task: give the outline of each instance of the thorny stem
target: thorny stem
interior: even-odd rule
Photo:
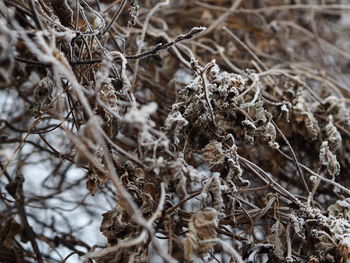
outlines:
[[[142,53],[137,54],[133,55],[125,56],[126,59],[131,60],[136,60],[150,56],[157,55],[160,51],[169,49],[169,48],[173,46],[179,42],[193,38],[196,35],[206,30],[206,27],[193,27],[188,33],[184,35],[180,35],[175,38],[176,39],[167,43],[160,43],[155,46],[151,49]]]
[[[184,35],[180,35],[174,40],[167,43],[160,43],[156,45],[151,49],[141,53],[133,55],[122,55],[128,60],[136,60],[145,58],[156,55],[160,52],[168,49],[178,43],[182,41],[187,40],[192,38],[199,33],[205,30],[205,27],[194,27],[188,33]],[[19,62],[27,64],[31,66],[46,67],[51,67],[52,65],[50,63],[19,57],[18,56],[14,58]],[[103,59],[92,59],[84,61],[69,61],[69,64],[73,66],[82,65],[98,64],[103,62]],[[119,57],[117,57],[112,60],[116,61],[122,58]]]

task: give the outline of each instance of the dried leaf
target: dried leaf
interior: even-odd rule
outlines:
[[[186,262],[192,262],[196,257],[201,256],[205,254],[215,245],[210,243],[200,244],[200,241],[212,239],[216,238],[217,233],[215,229],[218,225],[219,221],[218,220],[218,214],[216,210],[212,208],[204,208],[204,209],[197,211],[192,217],[189,223],[189,232],[185,241],[184,248],[185,246],[185,258]]]
[[[287,250],[286,243],[285,229],[282,223],[278,220],[273,224],[271,228],[268,236],[267,239],[270,244],[274,245],[274,252],[278,259],[282,260],[285,258],[284,256]]]
[[[326,166],[327,168],[327,170],[333,177],[339,174],[340,172],[340,164],[338,163],[336,155],[333,154],[330,150],[327,141],[324,141],[321,146],[320,150],[320,154],[319,156],[321,165]]]

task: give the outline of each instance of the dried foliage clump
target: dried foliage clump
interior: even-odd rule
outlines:
[[[248,0],[128,0],[0,0],[0,176],[1,194],[0,227],[0,262],[239,262],[303,262],[307,263],[350,262],[350,91],[349,86],[350,2],[343,0],[264,0],[260,1]]]

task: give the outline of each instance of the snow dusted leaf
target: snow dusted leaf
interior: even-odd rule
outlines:
[[[285,254],[287,250],[286,243],[286,236],[285,229],[282,223],[278,220],[271,226],[271,227],[270,231],[268,235],[267,240],[270,244],[274,245],[274,252],[278,259],[282,260],[285,258]]]

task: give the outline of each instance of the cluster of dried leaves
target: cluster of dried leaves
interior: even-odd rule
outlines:
[[[348,173],[350,166],[350,117],[349,62],[350,2],[337,0],[301,1],[283,0],[200,0],[128,0],[0,0],[0,97],[3,102],[0,124],[1,209],[0,214],[0,262],[68,262],[74,253],[84,262],[343,262],[350,260],[350,195]],[[79,229],[72,226],[80,218],[72,214],[77,209],[83,209],[93,221],[100,223],[100,230],[107,240],[103,245],[86,237],[83,227]],[[35,169],[41,162],[48,173],[41,181]],[[66,197],[83,191],[82,200],[70,201]],[[84,171],[83,178],[71,180],[72,172]],[[36,187],[28,189],[28,181],[37,181]],[[87,198],[99,200],[95,205],[87,202]],[[50,219],[43,219],[42,213],[47,213]]]

